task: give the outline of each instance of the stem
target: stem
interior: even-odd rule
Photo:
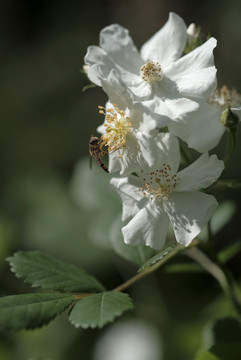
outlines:
[[[94,294],[95,293],[84,293],[80,294],[75,294],[73,295],[76,300],[77,300],[90,296]]]
[[[168,254],[163,258],[158,261],[153,265],[141,272],[136,274],[136,275],[131,278],[124,283],[120,285],[114,289],[112,290],[117,292],[122,291],[127,288],[129,287],[144,277],[150,274],[155,271],[162,265],[171,258],[179,252],[185,248],[179,244],[173,251]]]
[[[230,298],[234,306],[239,313],[241,313],[241,306],[240,299],[238,299],[237,293],[232,280],[229,274],[225,273],[219,266],[208,258],[201,250],[196,247],[194,248],[187,249],[185,253],[191,258],[197,262],[208,272],[218,281],[226,296]]]

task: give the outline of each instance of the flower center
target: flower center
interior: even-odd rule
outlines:
[[[141,67],[140,72],[141,76],[143,80],[148,82],[161,81],[163,77],[163,73],[161,67],[161,66],[158,62],[148,61]]]
[[[179,180],[178,176],[172,173],[171,167],[167,164],[163,164],[162,168],[146,174],[146,178],[142,179],[144,180],[144,186],[138,190],[146,197],[150,197],[150,200],[157,199],[162,200],[166,200],[168,197],[174,190],[178,184]]]
[[[218,89],[210,96],[208,101],[209,103],[218,105],[222,110],[224,110],[228,107],[236,107],[240,106],[241,102],[241,95],[237,93],[236,89],[229,90],[225,84],[222,88]]]
[[[112,152],[119,149],[123,149],[125,147],[127,134],[132,129],[132,125],[130,119],[126,114],[126,113],[118,108],[117,105],[113,104],[114,107],[105,109],[105,108],[101,106],[97,107],[100,109],[99,112],[101,114],[105,114],[105,122],[104,127],[105,125],[106,130],[105,134],[101,136],[102,141],[103,145],[108,146],[108,152]]]

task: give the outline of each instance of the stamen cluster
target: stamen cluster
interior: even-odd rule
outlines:
[[[234,88],[231,90],[225,85],[219,89],[217,88],[213,95],[211,95],[209,99],[209,103],[218,105],[222,110],[224,110],[228,107],[239,107],[241,102],[241,95],[237,93],[236,89]]]
[[[150,200],[157,199],[162,200],[167,200],[168,196],[171,194],[178,184],[179,180],[178,175],[172,173],[171,167],[167,164],[163,164],[162,168],[158,170],[153,171],[149,173],[146,173],[146,178],[143,178],[144,183],[145,183],[143,187],[138,190],[145,196],[149,196]]]
[[[109,108],[105,109],[103,106],[99,106],[99,114],[105,114],[106,119],[104,124],[105,128],[105,134],[101,136],[103,145],[108,146],[108,151],[111,152],[121,149],[121,150],[125,147],[127,134],[131,129],[132,126],[130,118],[126,115],[125,111],[119,109],[117,105],[113,103],[113,108]]]
[[[148,61],[142,66],[140,70],[141,76],[143,80],[148,82],[161,81],[163,77],[163,73],[161,67],[161,66],[158,62]]]

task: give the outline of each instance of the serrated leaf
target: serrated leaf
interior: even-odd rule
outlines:
[[[32,294],[26,294],[7,296],[0,299],[0,328],[6,330],[10,330],[31,329],[43,326],[43,325],[47,324],[68,307],[75,300],[73,296],[69,294],[55,293],[36,293]]]
[[[11,257],[7,259],[10,264],[12,270],[18,278],[23,278],[25,282],[30,284],[34,287],[38,287],[65,292],[92,292],[103,291],[104,287],[94,277],[90,275],[84,270],[56,259],[48,255],[38,251],[28,251],[30,252],[19,251]]]
[[[183,249],[183,246],[181,246],[177,243],[175,243],[163,249],[157,254],[146,262],[138,271],[139,272],[143,271],[148,268],[150,267],[160,260],[166,261],[165,260],[166,258],[166,260],[170,257],[171,253],[173,255],[182,249]]]
[[[133,309],[133,305],[132,301],[128,295],[124,293],[118,292],[110,291],[92,295],[84,298],[76,303],[71,312],[69,317],[70,321],[75,327],[89,328],[102,328],[106,324],[113,321],[117,317],[121,315],[125,311]]]
[[[121,215],[116,218],[116,219],[113,223],[110,230],[110,238],[113,249],[116,253],[125,259],[139,266],[145,262],[152,256],[155,254],[155,251],[151,248],[141,244],[134,246],[129,245],[125,244],[123,238],[121,230],[122,225]]]

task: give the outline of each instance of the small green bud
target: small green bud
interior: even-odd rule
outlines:
[[[239,121],[239,118],[229,107],[225,110],[224,110],[221,116],[220,120],[223,125],[228,129],[234,131],[236,130],[237,125]]]

